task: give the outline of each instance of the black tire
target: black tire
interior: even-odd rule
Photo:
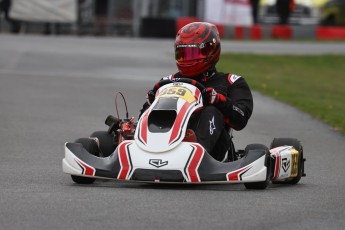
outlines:
[[[245,149],[245,156],[248,156],[246,155],[251,154],[250,150],[264,150],[266,155],[265,164],[266,168],[267,166],[267,171],[266,180],[262,182],[258,182],[246,183],[244,184],[246,188],[246,189],[250,189],[261,190],[266,189],[269,184],[271,177],[271,167],[270,154],[269,150],[265,145],[259,144],[249,144]]]
[[[284,180],[285,181],[272,181],[273,184],[297,184],[300,180],[304,173],[304,163],[303,148],[299,140],[292,138],[274,138],[274,139],[271,144],[270,149],[286,145],[291,146],[292,146],[299,152],[298,165],[298,172],[297,177],[292,178]]]
[[[95,137],[97,138],[99,142],[100,156],[103,157],[107,157],[111,155],[115,150],[117,146],[117,145],[114,134],[110,134],[106,131],[95,131],[97,132],[93,132],[90,136],[91,138]]]
[[[85,149],[91,154],[97,156],[99,156],[99,151],[97,143],[93,140],[89,138],[80,138],[76,140],[75,143],[79,143],[82,144]],[[79,184],[91,184],[96,180],[95,178],[83,177],[79,176],[71,175],[72,180],[76,183]]]

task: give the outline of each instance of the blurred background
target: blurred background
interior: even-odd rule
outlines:
[[[208,21],[217,24],[222,37],[239,39],[243,38],[258,39],[274,37],[275,38],[326,38],[332,36],[329,38],[343,39],[345,36],[339,28],[345,25],[345,0],[53,0],[0,0],[0,32],[4,33],[72,35],[119,36],[142,37],[174,37],[178,28],[191,21]]]

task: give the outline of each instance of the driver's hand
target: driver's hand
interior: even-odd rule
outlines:
[[[219,93],[213,88],[206,88],[204,92],[203,91],[204,104],[206,105],[210,105],[217,104],[217,103],[222,101],[226,101],[226,97],[223,95]]]
[[[149,105],[151,105],[155,99],[155,95],[153,91],[151,90],[149,90],[146,95],[146,100]]]

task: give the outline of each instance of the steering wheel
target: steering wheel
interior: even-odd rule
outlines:
[[[154,95],[155,95],[158,89],[163,86],[168,84],[176,82],[180,82],[190,84],[198,88],[201,92],[201,93],[205,92],[206,88],[205,86],[195,80],[187,78],[178,78],[174,79],[170,79],[162,80],[156,83],[153,89],[152,90]]]

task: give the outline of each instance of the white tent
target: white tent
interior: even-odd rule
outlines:
[[[12,0],[12,3],[10,11],[10,18],[26,21],[39,22],[54,22],[69,23],[76,22],[77,18],[77,0]]]
[[[249,0],[205,0],[205,20],[211,22],[218,24],[229,25],[236,25],[249,26],[252,24],[251,7]]]

